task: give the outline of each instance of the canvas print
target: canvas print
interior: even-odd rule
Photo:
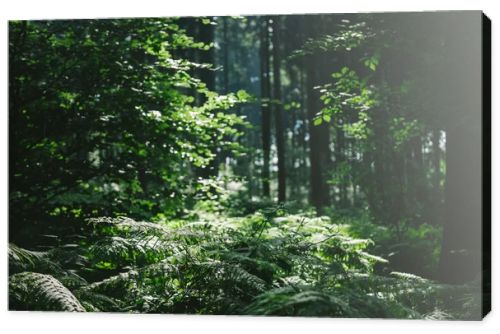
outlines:
[[[9,21],[9,309],[13,311],[50,311],[318,317],[480,320],[490,309],[490,22],[480,11],[439,12],[136,18]]]

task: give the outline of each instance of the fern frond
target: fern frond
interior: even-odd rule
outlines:
[[[9,269],[11,274],[26,271],[31,271],[35,268],[40,266],[41,263],[46,261],[46,257],[47,253],[41,252],[32,251],[19,247],[14,244],[10,243],[8,249]]]
[[[346,300],[329,293],[304,287],[297,287],[290,286],[268,291],[257,297],[256,300],[245,309],[245,313],[255,315],[270,315],[293,316],[319,316],[342,317],[350,317],[359,315],[357,310],[350,306]]]
[[[166,225],[155,223],[140,221],[136,221],[130,218],[126,217],[111,218],[109,217],[100,217],[98,218],[90,218],[86,221],[91,225],[95,227],[102,226],[106,226],[130,233],[137,233],[145,235],[163,235],[171,231]]]
[[[54,275],[58,279],[62,279],[62,277],[71,276],[68,272],[63,269],[57,261],[51,258],[51,251],[47,252],[32,251],[17,246],[13,244],[9,244],[9,273],[10,275],[27,271]]]
[[[44,311],[59,311],[84,312],[85,310],[75,296],[60,282],[52,276],[33,272],[23,272],[9,277],[9,307],[12,309],[20,309]]]
[[[390,272],[391,275],[404,280],[414,281],[421,282],[428,282],[428,280],[416,275],[410,273],[396,272]]]
[[[424,315],[424,319],[429,320],[450,320],[454,318],[451,315],[444,311],[437,308],[431,312],[427,314]]]
[[[104,294],[95,292],[90,289],[78,289],[75,293],[84,308],[89,312],[113,311],[118,312],[124,308],[120,304],[120,302],[114,298],[108,296]]]
[[[78,293],[87,291],[91,291],[99,293],[106,293],[115,292],[122,293],[128,290],[131,286],[135,284],[135,280],[138,274],[137,270],[133,269],[132,270],[113,276],[107,278],[101,281],[95,282],[83,287],[78,290]]]
[[[218,278],[223,282],[230,283],[236,287],[241,286],[243,287],[245,292],[249,293],[258,292],[263,292],[266,288],[266,282],[259,277],[250,273],[246,270],[241,267],[242,266],[226,263],[220,267],[216,270],[215,275],[222,275]]]

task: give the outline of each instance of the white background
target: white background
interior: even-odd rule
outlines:
[[[500,310],[494,308],[499,305],[498,267],[499,231],[494,222],[499,218],[500,197],[499,192],[500,179],[493,173],[492,215],[493,245],[493,310],[483,322],[441,322],[393,320],[313,319],[236,317],[220,316],[125,315],[115,314],[78,314],[7,312],[7,218],[8,186],[7,176],[8,142],[8,128],[7,19],[83,18],[108,17],[230,15],[355,12],[443,10],[482,10],[492,19],[493,51],[493,96],[492,121],[493,171],[500,167],[500,135],[494,131],[500,129],[499,118],[496,113],[499,71],[495,63],[497,56],[499,37],[496,23],[500,22],[500,1],[474,1],[452,0],[448,1],[426,0],[411,1],[397,0],[308,0],[298,1],[246,0],[242,1],[202,0],[144,0],[136,1],[124,0],[48,1],[0,0],[0,64],[1,68],[0,91],[0,147],[1,151],[0,176],[1,188],[0,197],[0,271],[0,332],[5,333],[65,333],[69,334],[84,333],[136,333],[147,334],[155,332],[200,333],[282,333],[286,332],[311,334],[332,332],[343,333],[420,333],[425,332],[458,333],[484,332],[491,333],[500,331]]]

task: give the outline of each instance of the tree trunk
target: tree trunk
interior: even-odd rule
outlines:
[[[269,72],[270,68],[269,63],[269,42],[268,23],[269,21],[267,17],[263,17],[261,22],[260,51],[261,58],[260,69],[261,108],[262,128],[261,132],[262,138],[263,159],[262,180],[262,196],[266,198],[270,198],[270,159],[271,137],[271,123],[270,100],[270,79]]]
[[[337,177],[340,177],[340,183],[337,185],[339,190],[339,197],[337,203],[339,208],[344,209],[348,208],[347,193],[347,183],[348,181],[346,175],[345,176],[343,170],[345,167],[345,152],[346,148],[345,141],[345,136],[342,127],[341,121],[339,121],[335,130],[336,134],[335,151],[335,168],[337,173]]]
[[[307,109],[309,129],[309,146],[310,168],[310,201],[320,215],[323,211],[323,207],[329,202],[328,189],[325,181],[322,161],[324,160],[321,154],[324,152],[323,145],[328,145],[328,142],[325,142],[325,132],[328,132],[328,124],[314,125],[313,121],[319,110],[319,96],[318,91],[314,89],[316,83],[316,65],[313,61],[309,61],[307,65]]]
[[[439,226],[442,220],[442,200],[443,196],[441,184],[441,157],[442,153],[440,147],[441,131],[435,128],[432,133],[432,151],[431,162],[433,171],[432,178],[432,210],[433,208],[432,217],[432,221],[434,225]]]
[[[280,34],[279,17],[274,17],[272,21],[273,33],[272,32],[273,52],[273,100],[275,123],[275,132],[277,149],[278,163],[278,201],[283,203],[286,199],[286,173],[285,150],[285,125],[283,117],[283,113],[281,97],[281,75],[280,71],[281,67],[280,42]]]
[[[226,17],[223,17],[223,93],[225,94],[229,93],[229,46],[228,27],[229,23],[228,22],[228,17],[224,16]]]

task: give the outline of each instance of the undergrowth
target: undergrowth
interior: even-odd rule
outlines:
[[[228,217],[221,214],[205,212],[192,213],[188,219],[152,223],[136,221],[126,217],[89,219],[87,233],[69,238],[67,242],[44,251],[27,250],[11,244],[9,248],[9,303],[12,310],[37,310],[216,314],[335,317],[420,318],[438,319],[473,318],[478,315],[467,313],[472,304],[481,302],[472,285],[456,286],[441,285],[412,274],[397,272],[382,274],[374,271],[374,266],[387,261],[366,251],[374,243],[369,239],[354,238],[346,224],[336,224],[325,217],[314,217],[304,214],[287,215],[279,208],[262,210],[244,217]]]

